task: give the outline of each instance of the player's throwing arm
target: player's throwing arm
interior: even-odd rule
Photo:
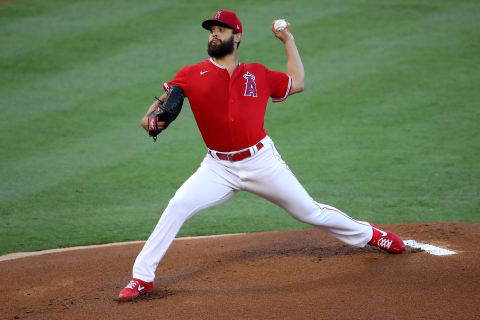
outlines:
[[[296,46],[294,38],[290,31],[291,24],[283,19],[279,19],[272,22],[272,31],[277,38],[284,42],[287,60],[286,72],[292,79],[292,87],[290,93],[291,94],[302,92],[304,89],[304,69],[302,61],[300,55]]]

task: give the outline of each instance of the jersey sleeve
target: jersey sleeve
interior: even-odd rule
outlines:
[[[187,96],[188,86],[187,79],[188,71],[188,67],[186,66],[182,68],[181,68],[176,75],[173,80],[165,82],[163,85],[163,89],[167,92],[168,92],[169,88],[174,85],[180,86],[183,90],[184,91],[184,95]]]
[[[273,71],[266,68],[266,76],[270,89],[270,97],[272,98],[272,102],[282,102],[287,98],[290,93],[292,84],[292,80],[290,76],[285,73],[277,71]]]

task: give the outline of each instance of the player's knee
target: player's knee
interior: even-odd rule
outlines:
[[[175,196],[177,197],[172,198],[169,203],[167,208],[169,213],[175,215],[175,217],[180,218],[183,220],[187,220],[194,212],[194,207],[192,203],[189,199],[181,197]]]
[[[317,226],[318,225],[320,221],[319,216],[320,213],[318,209],[314,209],[316,210],[307,210],[294,212],[290,212],[291,216],[297,220],[303,223],[304,223]]]
[[[297,220],[303,223],[309,224],[311,225],[313,221],[313,219],[311,219],[309,215],[297,215],[299,214],[293,215],[292,213],[292,217],[293,217]]]

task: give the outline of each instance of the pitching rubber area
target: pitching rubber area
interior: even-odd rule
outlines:
[[[376,317],[402,319],[472,319],[480,315],[480,308],[476,301],[480,293],[480,254],[477,246],[480,241],[480,223],[426,223],[383,226],[406,239],[407,249],[402,255],[391,255],[373,247],[357,248],[342,244],[316,229],[177,239],[158,268],[154,291],[133,302],[121,303],[116,300],[118,293],[130,280],[133,261],[143,245],[142,241],[129,243],[51,250],[24,256],[13,255],[3,256],[0,262],[0,319],[100,319],[164,318],[172,319],[371,319]]]

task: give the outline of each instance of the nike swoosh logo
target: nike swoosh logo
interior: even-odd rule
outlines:
[[[144,289],[146,287],[144,287],[140,285],[138,287],[138,291],[140,291]]]
[[[387,236],[387,232],[384,231],[372,226],[372,228],[373,228],[381,233],[383,237]]]
[[[208,72],[210,72],[210,70],[206,70],[208,71],[200,71],[200,75],[202,75]]]

